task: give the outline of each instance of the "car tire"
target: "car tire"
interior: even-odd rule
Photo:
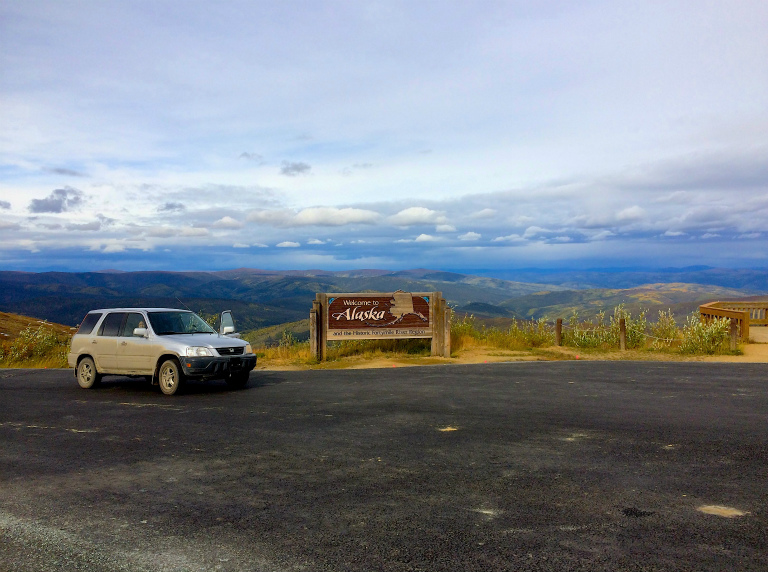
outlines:
[[[245,388],[248,384],[250,372],[243,372],[245,373],[231,374],[226,378],[227,385],[234,389],[238,389]]]
[[[101,376],[98,372],[92,358],[88,357],[85,357],[78,363],[77,368],[76,375],[78,383],[82,388],[87,389],[91,388],[96,385],[101,381]]]
[[[162,362],[158,371],[158,383],[163,394],[168,395],[173,395],[179,392],[184,381],[184,376],[179,363],[176,359],[168,359]]]

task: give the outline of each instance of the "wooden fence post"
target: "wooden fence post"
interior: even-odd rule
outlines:
[[[619,343],[621,352],[626,350],[626,320],[622,317],[619,321],[620,335]]]
[[[556,321],[555,334],[556,340],[556,346],[562,346],[562,333],[563,319],[559,317]]]
[[[739,330],[739,323],[737,319],[731,317],[730,322],[730,351],[737,351],[737,346]]]
[[[319,341],[320,333],[318,329],[320,309],[320,305],[318,300],[313,300],[312,309],[310,312],[310,353],[311,357],[319,361]]]
[[[451,309],[443,298],[442,303],[444,310],[444,341],[443,345],[444,357],[450,358],[451,350]]]

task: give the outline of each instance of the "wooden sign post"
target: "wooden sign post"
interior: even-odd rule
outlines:
[[[440,292],[414,293],[398,291],[391,293],[317,293],[310,314],[310,352],[319,361],[326,359],[327,342],[356,339],[389,339],[432,338],[431,355],[435,356],[450,357],[450,310]]]

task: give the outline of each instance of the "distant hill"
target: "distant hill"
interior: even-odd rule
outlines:
[[[628,277],[619,274],[611,280],[633,284],[625,288],[603,288],[574,289],[572,280],[597,278],[596,274],[538,274],[539,278],[551,277],[554,282],[509,280],[425,269],[391,271],[372,269],[345,271],[304,270],[283,272],[243,268],[217,272],[117,272],[61,273],[0,272],[0,311],[17,313],[69,325],[77,325],[88,310],[95,308],[125,306],[187,307],[213,315],[225,309],[233,310],[240,331],[247,331],[306,320],[316,292],[360,292],[404,290],[414,292],[441,291],[449,303],[459,311],[494,319],[568,317],[575,311],[586,318],[602,309],[609,311],[622,302],[631,310],[643,308],[652,310],[672,308],[676,314],[686,314],[705,301],[768,293],[768,271],[699,269],[657,273],[665,277],[688,276],[702,280],[707,277],[717,282],[725,281],[728,273],[733,276],[728,280],[750,285],[737,287],[677,280],[672,285],[661,281],[643,286],[633,283],[638,278],[649,274],[633,273]],[[605,272],[599,275],[601,280],[609,280]]]
[[[700,304],[716,300],[736,299],[744,297],[744,291],[716,286],[708,286],[696,284],[672,283],[668,284],[651,284],[625,289],[594,289],[545,292],[514,298],[499,304],[502,308],[514,314],[530,319],[546,318],[551,319],[562,318],[567,319],[576,312],[581,318],[591,318],[601,311],[611,314],[618,304],[624,304],[625,309],[636,315],[642,310],[646,310],[650,321],[656,320],[659,310],[665,311],[670,310],[681,320],[697,309]]]
[[[627,289],[647,284],[664,283],[686,283],[729,288],[757,294],[768,294],[768,268],[758,269],[737,269],[715,268],[703,266],[694,266],[685,268],[667,268],[652,270],[599,269],[583,270],[543,270],[535,269],[504,271],[494,271],[493,275],[499,278],[510,278],[524,282],[548,283],[571,289],[585,289],[604,288]]]
[[[402,290],[416,292],[441,291],[451,304],[458,305],[476,302],[497,304],[509,299],[542,290],[563,290],[557,285],[532,284],[488,278],[423,270],[396,272],[365,270],[344,272],[308,271],[275,272],[251,269],[239,269],[220,272],[118,272],[60,273],[0,272],[0,310],[25,314],[66,324],[78,324],[87,311],[100,307],[133,306],[182,307],[182,303],[194,310],[217,313],[224,309],[232,309],[242,331],[306,319],[317,292],[357,292]]]

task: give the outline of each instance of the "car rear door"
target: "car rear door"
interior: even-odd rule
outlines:
[[[133,331],[137,328],[147,328],[146,319],[140,312],[128,312],[121,328],[119,338],[117,342],[117,366],[120,372],[125,374],[150,375],[154,373],[155,355],[155,345],[153,340],[143,336],[135,336]]]
[[[119,334],[126,316],[126,312],[110,312],[103,320],[98,330],[97,335],[92,338],[92,355],[96,363],[98,371],[102,373],[118,373],[117,356],[117,346]]]

